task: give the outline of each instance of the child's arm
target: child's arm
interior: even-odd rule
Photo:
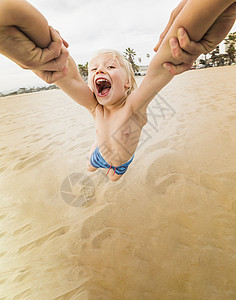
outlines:
[[[98,103],[93,93],[82,78],[76,65],[76,64],[72,58],[73,57],[69,57],[67,74],[61,79],[55,82],[56,85],[61,89],[74,100],[79,104],[83,106],[89,110],[92,115],[94,115],[94,112],[96,107]],[[35,73],[45,81],[49,83],[51,83],[55,81],[50,82],[45,75],[45,73],[40,71],[40,72],[36,71]]]
[[[175,64],[179,64],[177,60],[173,59],[169,45],[169,41],[171,37],[177,37],[177,32],[180,27],[184,27],[188,32],[192,41],[199,41],[219,16],[234,1],[228,0],[204,0],[206,1],[198,0],[189,0],[180,13],[171,27],[161,45],[158,51],[153,58],[148,68],[147,74],[139,88],[129,96],[129,100],[134,112],[142,107],[145,110],[147,106],[153,98],[173,77],[168,71],[163,68],[163,63],[168,62]]]
[[[52,41],[48,24],[46,19],[42,15],[42,14],[26,1],[22,0],[0,0],[0,53],[11,59],[24,68],[39,68],[43,65],[42,69],[46,70],[57,71],[61,70],[65,64],[68,56],[65,51],[62,51],[62,39],[57,37],[56,40]]]

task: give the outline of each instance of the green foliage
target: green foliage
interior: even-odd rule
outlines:
[[[228,55],[230,62],[231,63],[235,62],[236,52],[235,45],[236,47],[236,32],[232,33],[231,32],[225,40],[225,44],[227,45],[227,49],[226,51]]]
[[[134,50],[135,49],[127,48],[124,53],[124,57],[131,63],[134,73],[138,72],[139,68],[135,63],[135,59],[136,53]]]
[[[82,77],[82,78],[87,79],[88,75],[88,63],[87,61],[84,65],[82,64],[78,64],[78,68],[80,73]]]
[[[206,65],[206,60],[202,59],[201,58],[199,62],[201,63],[199,64]]]
[[[205,60],[201,59],[200,62],[200,64],[205,65],[205,67],[210,66],[218,66],[229,65],[235,62],[236,54],[236,32],[232,33],[231,33],[225,38],[224,42],[226,46],[227,44],[226,50],[226,54],[219,54],[219,46],[217,46],[214,50],[209,53],[211,55],[210,58],[211,59],[206,59],[206,55],[205,58]]]

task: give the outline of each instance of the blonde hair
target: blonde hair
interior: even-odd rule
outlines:
[[[131,64],[121,53],[115,50],[111,49],[104,49],[96,52],[90,60],[90,61],[88,65],[88,69],[89,69],[91,64],[94,59],[101,55],[109,54],[113,55],[113,58],[116,58],[121,64],[124,68],[128,77],[129,85],[130,85],[125,94],[125,98],[127,98],[131,93],[133,91],[137,88],[137,84],[135,79],[135,75]]]

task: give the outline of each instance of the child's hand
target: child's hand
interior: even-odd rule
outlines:
[[[50,32],[52,41],[47,48],[43,49],[39,48],[36,49],[38,50],[34,50],[34,60],[30,65],[30,69],[34,70],[42,71],[59,72],[63,70],[67,62],[68,56],[69,58],[69,53],[67,49],[66,48],[68,47],[68,43],[60,36],[59,32],[54,29],[50,26]]]
[[[48,71],[52,72],[55,71],[59,72],[63,70],[67,62],[69,56],[69,52],[66,48],[68,47],[68,43],[60,36],[59,32],[54,29],[50,26],[50,32],[52,41],[49,45],[48,48],[43,49],[42,51],[41,58],[39,57],[35,67],[31,67],[30,69],[42,71]],[[41,63],[39,64],[40,59],[42,60],[40,61],[45,61],[45,63]],[[39,47],[39,53],[40,54],[41,52]],[[37,60],[36,58],[35,61]]]
[[[169,42],[170,47],[173,58],[174,58],[182,64],[178,65],[175,65],[171,63],[164,63],[163,66],[166,69],[173,75],[177,75],[182,73],[192,68],[193,63],[197,58],[199,55],[203,53],[205,49],[201,43],[196,43],[190,40],[186,30],[184,28],[180,28],[178,31],[178,39],[174,37],[171,38]]]
[[[68,59],[64,65],[63,63],[63,68],[59,71],[48,71],[47,68],[44,70],[43,71],[35,69],[32,70],[36,75],[46,82],[46,83],[51,84],[63,78],[67,75],[68,71]],[[68,57],[67,54],[68,52],[64,45],[62,46],[61,55],[63,57]]]
[[[66,48],[68,45],[60,36],[59,32],[50,27],[50,30],[52,41],[48,48],[48,52],[52,52],[52,48],[54,47],[54,43],[60,43],[61,47],[58,54],[56,55],[59,57],[49,62],[42,65],[37,68],[32,69],[33,72],[43,80],[47,83],[50,84],[55,82],[61,79],[67,75],[68,71],[68,63],[69,53],[67,49]],[[58,48],[55,49],[58,51]],[[47,52],[44,54],[47,55]]]

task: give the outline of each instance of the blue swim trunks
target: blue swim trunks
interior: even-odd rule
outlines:
[[[98,148],[99,147],[97,147],[92,154],[90,158],[90,162],[93,167],[98,168],[105,168],[109,169],[107,173],[108,174],[111,168],[112,169],[114,170],[114,174],[122,175],[123,174],[126,172],[128,167],[132,161],[134,157],[134,154],[129,161],[121,165],[116,167],[108,164],[102,156]]]

